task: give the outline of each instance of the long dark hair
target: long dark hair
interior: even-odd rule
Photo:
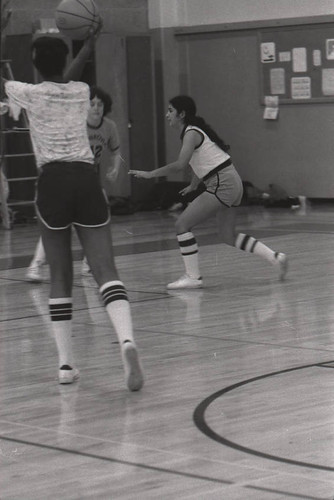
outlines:
[[[196,114],[197,110],[195,102],[192,98],[186,95],[178,95],[169,100],[170,104],[176,109],[179,115],[183,111],[185,114],[184,120],[185,126],[181,135],[181,139],[183,139],[186,127],[189,125],[192,125],[197,127],[204,131],[207,136],[214,142],[225,152],[229,151],[230,146],[225,143],[204,119]]]

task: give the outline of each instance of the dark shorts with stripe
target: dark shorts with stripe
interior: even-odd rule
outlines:
[[[92,164],[81,162],[53,162],[43,166],[37,181],[36,205],[36,209],[38,216],[44,225],[51,229],[58,230],[65,229],[74,224],[85,227],[99,227],[108,224],[110,220],[110,215],[108,203],[105,195],[101,187],[98,174]]]

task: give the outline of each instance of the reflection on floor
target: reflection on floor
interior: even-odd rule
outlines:
[[[309,204],[305,210],[271,209],[256,206],[239,208],[238,229],[259,238],[272,247],[289,255],[290,271],[285,282],[278,281],[276,270],[258,257],[217,243],[214,219],[194,230],[200,246],[200,258],[205,287],[199,290],[168,292],[165,285],[183,273],[182,263],[175,237],[174,224],[177,213],[158,211],[113,217],[112,231],[118,270],[129,292],[137,341],[145,367],[146,384],[140,393],[130,393],[126,390],[118,343],[103,308],[94,279],[80,277],[81,252],[75,233],[72,238],[75,263],[74,304],[74,344],[81,377],[79,382],[69,386],[59,386],[57,382],[56,350],[48,316],[48,267],[44,268],[45,282],[35,286],[24,281],[25,270],[39,236],[36,224],[16,225],[12,231],[0,230],[0,428],[1,500],[14,499],[190,499],[263,500],[286,499],[331,499],[334,495],[334,401],[334,298],[333,205]]]

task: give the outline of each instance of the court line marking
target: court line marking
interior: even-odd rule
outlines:
[[[63,437],[67,437],[90,440],[96,443],[111,444],[122,445],[122,442],[119,440],[102,438],[97,436],[93,436],[88,434],[81,434],[73,432],[63,431],[59,432],[59,430],[47,427],[33,425],[8,420],[0,419],[0,424],[5,424],[21,428],[52,433],[58,436],[59,434]],[[144,450],[157,453],[156,452],[166,455],[174,456],[190,459],[197,459],[198,455],[172,450],[174,451],[169,451],[168,449],[160,448],[134,443],[125,443],[126,448],[139,448]],[[201,461],[216,464],[226,464],[226,460],[221,460],[209,458],[201,456]],[[251,466],[244,464],[239,466],[245,469],[257,470],[262,471],[262,467]],[[38,447],[38,442],[34,444]],[[0,435],[0,441],[2,438],[1,433]]]
[[[173,298],[167,292],[161,291],[162,292],[157,291],[133,290],[127,288],[128,294],[142,294],[146,297],[135,299],[131,299],[130,302],[132,304],[136,304],[145,302],[152,301],[162,300],[168,298]],[[31,319],[41,317],[48,317],[50,313],[40,314],[37,310],[36,313],[17,317],[12,317],[4,319],[0,319],[0,324],[5,323],[24,320],[25,319]],[[102,302],[100,306],[96,306],[90,307],[91,306],[83,307],[73,308],[73,313],[77,312],[93,310],[106,310]],[[43,283],[39,283],[35,284],[27,282],[21,279],[15,279],[5,278],[3,279],[12,282],[20,282],[25,283],[29,286],[37,286],[41,291],[43,284],[49,284],[49,281],[43,281]],[[77,284],[73,283],[73,288],[85,289],[86,287],[85,285]],[[98,296],[98,290],[97,286],[88,287],[91,290],[96,290]],[[75,323],[81,323],[83,322],[77,321]],[[47,299],[45,305],[47,308]]]
[[[226,446],[242,452],[270,460],[297,466],[325,471],[334,472],[334,467],[324,466],[277,456],[265,453],[236,443],[215,432],[206,422],[205,417],[205,413],[209,406],[217,399],[225,394],[250,383],[286,373],[315,367],[326,368],[328,367],[322,365],[333,363],[333,360],[328,362],[315,363],[287,369],[258,376],[228,386],[214,393],[203,400],[195,409],[193,413],[193,420],[198,430],[211,439]]]
[[[38,443],[36,443],[20,439],[12,438],[0,435],[0,440],[2,440],[18,444],[23,444],[28,446],[32,446],[53,451],[70,454],[112,463],[117,463],[122,465],[131,466],[143,469],[170,474],[193,479],[197,479],[227,485],[234,484],[232,481],[209,477],[207,476],[178,471],[173,469],[168,469],[161,467],[142,464],[141,463],[118,459],[101,455],[94,454],[71,449]]]
[[[175,237],[171,236],[157,240],[152,240],[136,243],[125,243],[115,244],[113,248],[115,257],[131,256],[175,250],[179,250],[179,246]],[[319,234],[332,235],[334,231],[321,229],[320,230],[300,227],[295,229],[292,222],[286,226],[268,227],[256,227],[252,228],[252,235],[257,238],[273,238],[293,234],[303,234],[307,235],[314,234]],[[11,256],[5,256],[0,258],[0,272],[15,269],[26,268],[30,264],[33,254],[25,254],[13,257]],[[203,233],[199,232],[196,237],[200,246],[213,246],[221,243],[217,240],[218,236],[217,232],[213,231],[208,227],[208,233]],[[82,248],[73,248],[73,262],[80,261],[82,254]],[[238,231],[247,232],[247,230],[242,224],[238,226]],[[315,227],[318,224],[314,223]]]
[[[246,484],[240,484],[233,481],[216,478],[212,478],[207,476],[201,475],[178,471],[174,469],[167,469],[162,467],[146,465],[141,463],[118,459],[104,456],[56,446],[36,443],[25,440],[0,435],[0,440],[17,444],[21,444],[49,450],[93,459],[106,462],[115,463],[126,466],[139,468],[141,469],[189,478],[207,481],[218,484],[229,486],[235,486],[239,488],[253,489],[264,492],[270,492],[276,494],[283,494],[287,497],[294,498],[301,498],[304,500],[323,500],[319,497],[307,496],[282,490],[278,490]],[[248,466],[245,468],[257,469],[257,467]],[[157,450],[164,454],[165,450]],[[202,460],[209,461],[206,459],[201,457]],[[75,434],[70,434],[71,436],[75,436]]]
[[[290,493],[290,492],[272,489],[270,488],[260,487],[252,485],[245,485],[245,488],[263,492],[265,492],[277,494],[277,493],[286,495],[283,497],[286,498],[288,497],[293,498],[300,498],[303,500],[325,500],[324,497],[315,497],[303,494],[294,493]],[[327,499],[330,500],[332,499]]]
[[[266,346],[286,349],[291,350],[291,349],[303,351],[322,352],[332,352],[332,349],[323,347],[321,348],[315,346],[311,347],[299,346],[272,342],[254,341],[247,339],[236,339],[232,337],[214,337],[194,334],[165,331],[160,329],[159,325],[150,325],[152,326],[137,328],[136,331],[139,332],[152,333],[158,335],[163,335],[183,338],[188,337],[190,338],[201,339],[205,341],[225,342],[236,344],[242,344],[258,346]],[[9,318],[0,321],[0,324],[24,320],[25,319],[49,318],[49,313],[41,314],[36,312],[36,314],[21,317]],[[94,310],[101,310],[101,312],[105,310],[103,305],[99,306],[95,306],[91,308],[74,309],[72,312]],[[80,321],[80,319],[74,319],[72,323],[76,325],[89,324],[87,325],[93,324],[90,322]],[[110,326],[108,322],[106,324],[94,323],[94,328]],[[172,297],[167,294],[166,297],[155,298],[152,300],[161,300],[167,297]],[[132,304],[140,303],[145,301],[131,301]],[[331,367],[323,366],[326,368],[333,368]],[[179,321],[178,324],[183,322]]]

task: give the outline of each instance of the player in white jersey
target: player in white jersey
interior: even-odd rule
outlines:
[[[118,131],[115,122],[106,116],[112,110],[112,100],[109,94],[99,87],[93,86],[90,89],[90,105],[87,120],[87,129],[90,146],[94,156],[94,163],[99,175],[102,186],[107,192],[109,182],[115,182],[117,178],[121,165],[120,147]],[[26,280],[35,283],[43,281],[42,267],[46,262],[46,256],[42,242],[40,238],[36,247],[33,258],[27,270],[26,275]],[[88,264],[86,257],[84,257],[82,262],[81,273],[84,276],[92,276],[92,272]]]
[[[168,175],[172,171],[184,170],[190,164],[193,171],[192,183],[180,192],[184,195],[195,190],[202,180],[207,189],[191,202],[176,220],[177,238],[185,268],[185,274],[174,282],[167,285],[167,289],[202,288],[203,282],[199,266],[197,242],[192,232],[192,228],[215,214],[219,225],[219,232],[224,243],[245,251],[259,255],[278,268],[280,280],[285,278],[288,264],[287,257],[284,253],[276,252],[254,238],[242,233],[236,233],[236,216],[235,207],[240,204],[243,193],[243,187],[241,179],[234,166],[228,152],[229,148],[209,125],[200,117],[196,115],[196,104],[190,96],[179,95],[170,100],[166,117],[171,126],[181,133],[182,146],[177,160],[152,171],[129,170],[129,173],[137,177],[146,179]]]
[[[32,62],[43,78],[42,84],[30,84],[14,81],[6,81],[5,86],[11,112],[17,116],[21,108],[25,109],[28,117],[32,142],[39,174],[37,184],[36,207],[43,243],[50,268],[51,286],[49,301],[50,318],[58,350],[59,362],[58,381],[62,384],[73,383],[80,375],[76,367],[72,345],[72,302],[73,268],[71,248],[71,227],[75,228],[97,283],[108,314],[117,334],[121,350],[127,385],[130,391],[139,390],[143,384],[143,376],[134,339],[130,307],[126,291],[115,266],[111,237],[109,209],[94,166],[94,159],[88,139],[86,122],[90,105],[88,85],[82,82],[65,81],[63,76],[69,47],[59,38],[45,36],[37,39],[32,43]]]

